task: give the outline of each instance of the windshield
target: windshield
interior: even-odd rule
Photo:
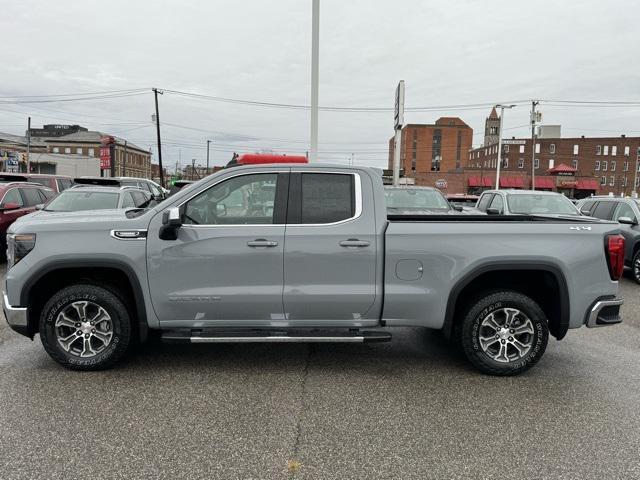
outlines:
[[[119,194],[115,192],[84,192],[76,190],[68,190],[63,192],[55,198],[46,206],[45,210],[55,212],[66,212],[92,210],[111,209],[116,209],[118,205]]]
[[[538,214],[542,215],[547,214],[580,215],[580,213],[570,200],[565,197],[561,194],[553,195],[545,194],[543,195],[533,194],[507,194],[507,201],[510,213],[521,214]]]
[[[434,190],[424,189],[394,189],[385,189],[385,196],[388,209],[413,210],[417,211],[422,210],[436,210],[447,211],[451,208],[449,204],[440,192]]]

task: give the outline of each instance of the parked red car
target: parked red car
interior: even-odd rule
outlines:
[[[6,256],[6,232],[9,226],[18,218],[36,210],[36,205],[42,204],[52,197],[56,194],[53,190],[37,183],[20,182],[10,181],[0,177],[0,259],[4,260]]]
[[[74,183],[72,177],[62,175],[27,173],[4,173],[0,173],[0,182],[8,181],[27,182],[40,184],[53,190],[55,193],[59,193],[71,187]]]

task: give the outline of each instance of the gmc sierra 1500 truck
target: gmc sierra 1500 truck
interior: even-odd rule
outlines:
[[[394,326],[437,328],[461,346],[471,363],[486,374],[505,375],[519,374],[534,365],[545,352],[549,334],[561,340],[570,328],[603,326],[619,323],[622,300],[616,296],[624,264],[624,240],[615,224],[587,218],[548,218],[533,216],[388,215],[380,172],[370,168],[291,164],[228,168],[187,187],[151,209],[101,212],[39,212],[15,222],[8,233],[8,264],[3,309],[11,328],[31,338],[37,333],[51,358],[70,369],[92,370],[110,367],[154,330],[166,341],[198,343],[237,342],[362,342],[390,340]]]

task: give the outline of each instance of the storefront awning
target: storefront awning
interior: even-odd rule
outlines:
[[[596,179],[578,179],[576,189],[581,190],[592,190],[596,191],[598,190],[600,185]]]
[[[536,177],[534,181],[536,190],[537,189],[553,189],[555,185],[553,179],[549,178],[542,178]]]
[[[500,187],[505,188],[523,188],[524,186],[524,179],[521,177],[501,177],[500,180]]]
[[[468,179],[468,186],[473,187],[492,187],[493,185],[492,181],[489,177],[471,176]]]

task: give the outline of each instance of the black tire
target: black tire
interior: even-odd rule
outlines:
[[[535,365],[544,354],[548,341],[549,333],[548,322],[543,311],[537,303],[527,296],[513,291],[505,290],[488,293],[472,302],[463,319],[459,330],[461,346],[466,356],[475,367],[485,374],[504,376],[520,374]],[[512,312],[517,309],[521,314],[515,314],[512,318],[514,330],[507,328],[502,323],[502,317],[506,321],[508,316],[507,312]],[[488,341],[481,344],[480,336],[494,341],[486,350],[482,348]],[[492,318],[501,328],[499,330],[486,324],[490,322]],[[511,336],[510,332],[517,332],[525,329],[529,331]],[[528,350],[519,348],[524,344],[529,345]],[[500,339],[502,334],[506,338]],[[494,359],[501,357],[501,361]],[[521,355],[522,349],[526,352]],[[516,347],[514,341],[518,342]]]
[[[636,283],[640,284],[640,249],[638,249],[638,250],[635,254],[632,261],[631,268],[632,276]]]
[[[57,362],[68,369],[88,371],[99,370],[110,368],[126,354],[133,343],[133,334],[130,315],[123,301],[113,292],[100,286],[88,284],[79,284],[66,287],[54,294],[45,305],[42,311],[40,321],[40,335],[42,343],[47,353]],[[95,339],[88,340],[102,345],[102,351],[95,347],[96,353],[91,356],[80,356],[85,353],[74,351],[80,347],[79,341],[68,351],[63,348],[59,341],[58,332],[62,329],[71,328],[66,332],[73,331],[71,327],[56,327],[56,321],[62,312],[69,312],[73,305],[79,302],[89,302],[89,306],[84,311],[88,314],[85,320],[89,320],[90,308],[102,308],[108,316],[108,325],[102,323],[100,328],[106,331],[97,333],[111,334],[107,345]],[[80,334],[78,340],[82,340],[82,346],[85,341]]]

